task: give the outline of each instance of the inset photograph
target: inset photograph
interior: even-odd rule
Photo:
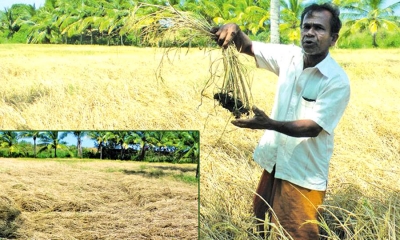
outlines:
[[[0,131],[0,238],[13,239],[198,239],[199,173],[199,131],[31,131]]]

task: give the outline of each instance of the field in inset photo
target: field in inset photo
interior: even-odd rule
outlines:
[[[197,239],[198,233],[198,186],[195,178],[196,164],[189,164],[143,163],[127,161],[64,159],[22,159],[0,158],[0,218],[0,238],[21,239]]]

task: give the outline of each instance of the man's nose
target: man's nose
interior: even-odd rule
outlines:
[[[315,35],[315,31],[314,27],[309,27],[311,28],[307,29],[305,35],[308,36],[314,36]]]

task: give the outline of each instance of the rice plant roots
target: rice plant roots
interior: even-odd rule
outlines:
[[[239,99],[238,98],[234,98],[231,93],[223,93],[222,92],[214,94],[214,99],[218,101],[221,106],[231,112],[235,117],[235,118],[239,118],[243,115],[249,116],[250,112],[249,108],[244,106],[243,102]]]

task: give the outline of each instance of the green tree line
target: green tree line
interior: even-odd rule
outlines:
[[[198,131],[68,131],[0,131],[0,157],[6,157],[59,158],[67,157],[72,158],[90,158],[107,159],[130,160],[156,162],[191,163],[199,163],[199,140],[200,136]],[[91,139],[95,147],[87,148],[82,147],[82,138]],[[67,143],[65,139],[69,133],[76,139],[76,144]]]
[[[190,12],[203,16],[209,24],[217,26],[229,22],[236,22],[253,40],[269,41],[271,20],[270,15],[270,0],[169,0],[146,0],[142,1],[132,0],[46,0],[44,5],[37,9],[34,5],[17,4],[0,11],[0,42],[43,43],[66,44],[92,44],[145,46],[140,37],[140,32],[132,31],[127,27],[132,19],[146,16],[156,11],[156,6],[165,6],[169,5],[181,11]],[[334,3],[340,6],[344,22],[342,37],[339,42],[342,47],[355,47],[359,44],[368,46],[399,47],[400,43],[398,30],[400,25],[399,16],[396,16],[395,11],[400,5],[400,1],[387,6],[384,0],[335,0]],[[298,44],[300,39],[299,24],[300,15],[307,1],[297,0],[280,0],[279,22],[280,42]],[[368,35],[370,40],[364,40]],[[205,41],[199,41],[200,45]],[[147,6],[143,7],[144,2]]]

